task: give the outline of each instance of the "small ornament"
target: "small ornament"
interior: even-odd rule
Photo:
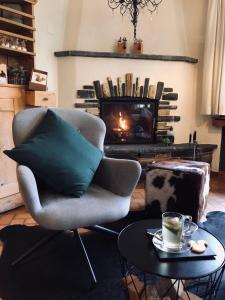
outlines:
[[[5,35],[2,35],[0,38],[0,45],[4,47],[9,47],[9,41]]]
[[[5,44],[5,36],[4,35],[0,35],[0,46],[4,46]]]
[[[123,37],[123,40],[120,36],[120,38],[117,42],[116,52],[121,53],[126,53],[127,47],[127,41],[126,37]]]
[[[26,44],[25,40],[21,40],[20,46],[21,44],[21,50],[26,52],[27,50]]]
[[[9,40],[9,48],[13,49],[17,49],[16,46],[15,39],[11,38]],[[18,39],[17,38],[17,40],[18,40]]]
[[[13,42],[14,42],[14,45],[16,50],[20,50],[21,52],[21,46],[18,38],[15,38]]]
[[[134,39],[134,41],[133,46],[131,50],[132,54],[138,54],[136,55],[141,54],[143,53],[143,41],[140,39]]]

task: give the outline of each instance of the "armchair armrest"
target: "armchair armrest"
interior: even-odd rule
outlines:
[[[133,160],[119,159],[110,158],[104,157],[100,164],[95,176],[94,182],[104,188],[118,195],[126,197],[131,195],[137,183],[141,173],[141,166],[138,162]]]
[[[21,193],[26,206],[30,213],[34,216],[42,209],[37,188],[36,180],[33,173],[30,168],[27,167],[23,165],[19,165],[17,168],[17,174],[19,185],[20,191]]]

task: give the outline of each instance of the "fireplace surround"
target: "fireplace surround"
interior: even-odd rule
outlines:
[[[100,111],[100,116],[106,124],[106,133],[105,144],[152,144],[156,142],[157,119],[158,117],[158,100],[151,100],[147,98],[139,97],[110,97],[99,99]]]
[[[159,81],[155,84],[151,81],[149,77],[142,79],[136,76],[132,73],[126,73],[124,77],[120,76],[113,80],[111,76],[107,77],[105,82],[98,80],[93,81],[93,85],[88,84],[83,85],[83,89],[77,90],[77,97],[79,100],[75,103],[75,107],[100,117],[105,121],[107,129],[106,140],[105,144],[149,144],[162,143],[167,145],[174,143],[174,136],[172,123],[180,121],[181,117],[172,113],[177,109],[177,105],[172,105],[178,98],[178,93],[174,92],[172,87],[164,87],[164,82]],[[118,106],[121,109],[117,110]]]

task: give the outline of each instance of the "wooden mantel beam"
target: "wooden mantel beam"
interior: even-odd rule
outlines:
[[[216,127],[225,127],[225,119],[221,118],[217,118],[219,119],[212,119],[212,125]]]

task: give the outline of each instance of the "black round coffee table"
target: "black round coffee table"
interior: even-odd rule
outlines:
[[[203,229],[199,228],[198,230],[204,240],[208,241],[210,247],[216,254],[215,259],[208,259],[172,261],[160,261],[157,255],[151,238],[147,235],[146,230],[150,228],[161,228],[161,220],[152,219],[150,220],[144,220],[133,223],[122,230],[118,238],[118,246],[122,257],[125,262],[125,265],[132,265],[139,269],[144,274],[148,274],[148,273],[160,276],[166,278],[173,279],[178,282],[178,287],[180,283],[183,285],[183,280],[199,280],[202,278],[207,278],[207,289],[204,293],[212,296],[218,287],[222,277],[225,254],[223,246],[217,238]]]

